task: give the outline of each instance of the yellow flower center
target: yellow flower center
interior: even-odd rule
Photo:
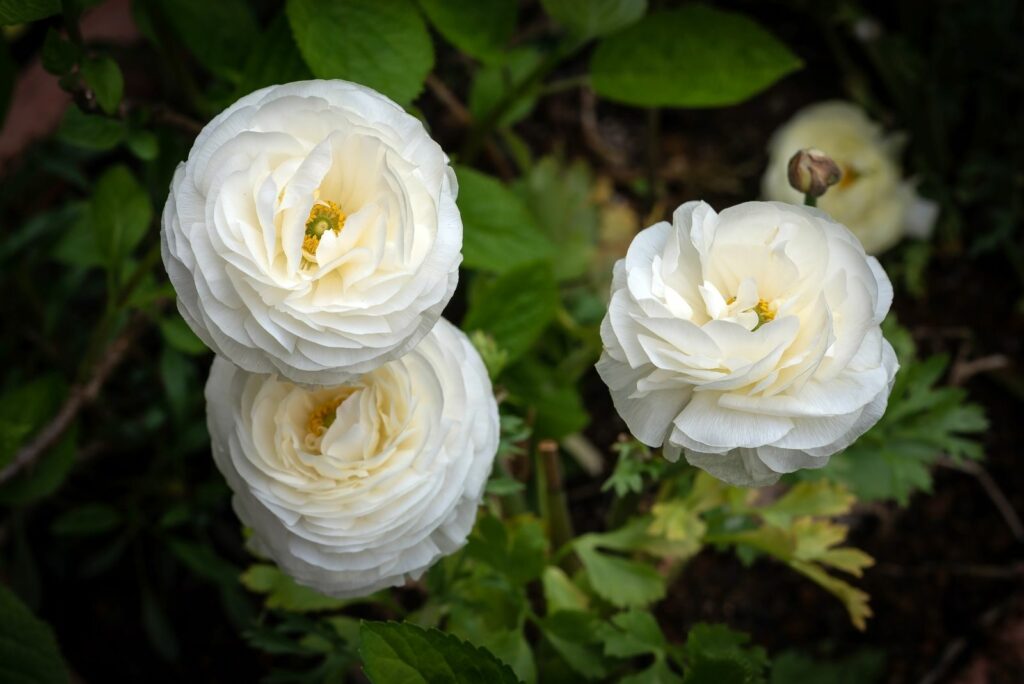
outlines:
[[[775,319],[775,312],[767,301],[763,299],[759,299],[758,303],[753,307],[753,311],[758,315],[758,323],[755,327],[754,330]]]
[[[307,433],[314,438],[320,438],[331,426],[335,421],[338,407],[351,395],[352,391],[347,389],[344,392],[316,406],[310,414],[307,421]]]
[[[315,261],[315,254],[324,233],[329,230],[338,235],[345,224],[346,216],[339,206],[333,201],[318,200],[312,207],[306,222],[302,248],[304,257],[310,261]]]
[[[754,306],[744,311],[752,311],[756,313],[758,317],[758,322],[752,330],[757,330],[763,325],[775,319],[776,313],[767,300],[763,299],[759,299],[758,303]],[[731,296],[726,301],[727,306],[736,303],[736,296]]]

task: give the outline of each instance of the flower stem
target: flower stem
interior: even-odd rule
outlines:
[[[558,443],[553,440],[543,440],[537,446],[537,486],[541,515],[547,529],[552,549],[558,549],[573,539],[573,530],[566,497],[562,484],[562,477]]]
[[[817,207],[817,197],[810,194],[804,194],[804,205],[811,207]]]

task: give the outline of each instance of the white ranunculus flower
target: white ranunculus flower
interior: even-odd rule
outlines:
[[[360,596],[419,577],[434,561],[460,547],[470,533],[499,442],[499,417],[491,385],[480,357],[462,332],[441,318],[430,333],[408,354],[343,385],[312,389],[269,375],[247,373],[221,357],[215,359],[206,388],[208,422],[215,461],[234,493],[234,508],[244,523],[252,528],[254,551],[269,557],[300,583],[337,598]]]
[[[899,135],[886,135],[880,126],[870,120],[861,108],[847,102],[831,101],[813,105],[802,110],[774,133],[769,145],[769,162],[762,181],[763,199],[803,204],[803,196],[789,185],[787,167],[791,157],[801,149],[815,148],[824,152],[838,164],[843,173],[841,180],[819,199],[817,205],[851,230],[859,239],[868,253],[878,254],[897,243],[905,235],[928,237],[938,214],[937,204],[917,196],[914,182],[903,178],[899,157],[902,141]]]
[[[206,344],[247,371],[276,372],[298,383],[343,383],[406,353],[430,330],[457,286],[463,228],[455,201],[456,179],[445,155],[419,121],[383,95],[357,84],[337,80],[299,82],[266,88],[247,95],[212,120],[197,137],[187,160],[177,168],[163,215],[161,232],[164,264],[176,290],[180,314]]]
[[[749,202],[716,213],[704,202],[689,202],[676,209],[672,224],[663,221],[640,232],[615,267],[609,309],[600,329],[605,349],[597,367],[630,431],[644,444],[664,447],[665,456],[674,461],[681,453],[691,463],[730,483],[749,486],[771,484],[783,473],[824,466],[832,454],[848,446],[882,416],[898,363],[879,326],[891,304],[892,288],[876,258],[868,257],[852,233],[819,210],[776,202]]]

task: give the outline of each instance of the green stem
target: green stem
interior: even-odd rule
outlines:
[[[811,207],[817,207],[817,197],[810,194],[805,194],[804,199],[804,205]]]
[[[462,163],[471,164],[479,154],[485,143],[509,110],[528,92],[539,85],[548,74],[563,60],[571,55],[586,43],[568,35],[532,69],[526,76],[507,92],[501,100],[476,122],[471,130],[461,155]]]
[[[558,549],[573,539],[574,535],[566,497],[562,483],[562,476],[558,444],[552,440],[543,440],[536,449],[537,463],[536,471],[538,495],[542,518],[547,528],[552,549]]]

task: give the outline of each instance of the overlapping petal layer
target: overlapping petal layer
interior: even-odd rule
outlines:
[[[177,293],[179,313],[206,344],[249,372],[276,372],[299,383],[324,384],[345,382],[404,354],[431,329],[457,285],[463,231],[455,199],[458,186],[445,154],[416,119],[376,91],[344,81],[307,81],[266,88],[245,96],[211,121],[198,136],[187,161],[178,166],[163,215],[161,237],[164,264]],[[338,220],[327,230],[312,219],[329,206]]]
[[[821,211],[782,203],[750,202],[716,213],[704,202],[690,202],[676,209],[672,224],[661,222],[637,234],[625,258],[615,265],[609,309],[601,328],[604,351],[597,368],[611,392],[616,407],[635,436],[649,446],[662,446],[669,459],[684,454],[688,461],[733,484],[760,485],[776,481],[781,473],[826,465],[829,456],[849,445],[881,417],[898,363],[879,326],[892,300],[892,287],[877,260],[867,256],[854,235]]]
[[[441,318],[430,333],[410,353],[344,385],[310,389],[273,376],[248,373],[219,357],[215,359],[206,388],[209,427],[215,461],[233,490],[236,513],[253,531],[254,550],[268,556],[299,582],[336,597],[360,596],[419,577],[434,561],[460,547],[471,530],[498,445],[499,424],[497,407],[483,362],[464,334]]]

